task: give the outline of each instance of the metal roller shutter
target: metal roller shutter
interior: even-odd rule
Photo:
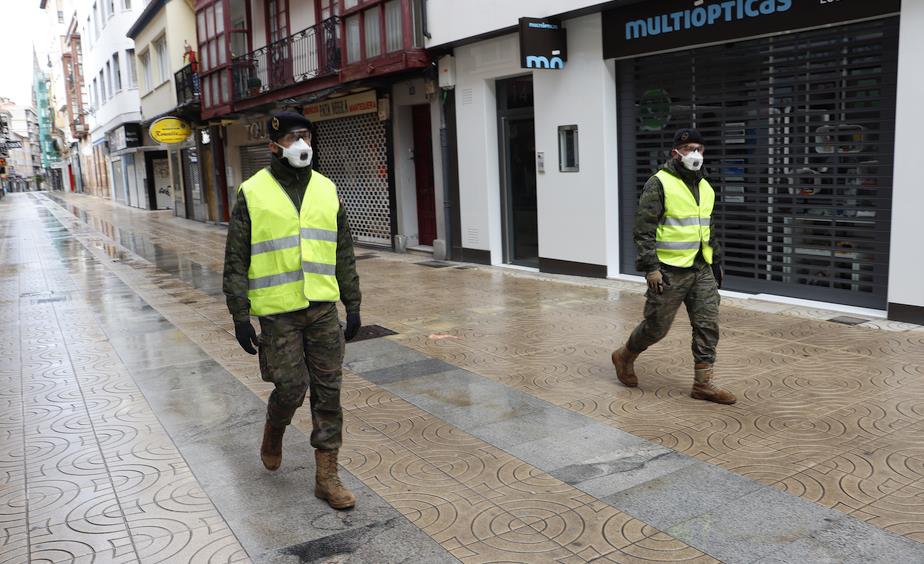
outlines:
[[[318,135],[318,165],[321,172],[335,183],[344,202],[353,235],[357,241],[381,245],[391,245],[392,236],[385,126],[374,113],[321,121],[316,124]]]
[[[897,62],[898,18],[892,18],[626,60],[618,62],[622,229],[622,271],[634,272],[633,217],[643,183],[666,157],[674,129],[694,124],[706,137],[706,169],[719,195],[714,218],[725,250],[726,288],[742,291],[770,293],[868,307],[885,308],[889,252]]]
[[[271,153],[266,144],[257,144],[259,145],[244,146],[240,147],[240,153],[242,180],[248,179],[254,174],[263,168],[269,166],[272,158]]]

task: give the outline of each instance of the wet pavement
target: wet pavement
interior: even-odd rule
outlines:
[[[637,363],[641,387],[627,390],[616,383],[608,356],[639,320],[643,299],[641,284],[536,275],[359,249],[364,321],[382,328],[348,347],[344,380],[345,435],[341,458],[343,479],[360,500],[354,512],[334,512],[313,497],[314,462],[309,443],[310,415],[303,407],[286,436],[283,466],[276,474],[264,471],[258,457],[265,403],[272,386],[260,380],[255,358],[239,350],[221,293],[224,229],[76,195],[12,194],[0,207],[0,561],[206,562],[914,562],[924,558],[924,328],[873,320],[854,327],[828,321],[842,314],[748,300],[724,300],[717,377],[740,396],[737,406],[717,406],[690,399],[689,327],[681,315],[667,339],[643,355]]]

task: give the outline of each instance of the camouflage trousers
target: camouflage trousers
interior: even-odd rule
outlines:
[[[302,405],[307,391],[309,397],[313,427],[310,439],[313,448],[327,450],[340,448],[342,441],[342,410],[340,402],[342,367],[345,343],[335,303],[319,303],[303,310],[259,318],[261,330],[259,353],[259,361],[262,379],[276,385],[268,400],[267,420],[271,425],[279,427],[290,424],[296,409]]]
[[[648,290],[644,313],[644,319],[632,333],[627,343],[630,352],[641,353],[665,337],[681,304],[685,305],[692,327],[692,351],[695,362],[714,364],[716,356],[716,349],[719,339],[719,313],[720,297],[715,279],[710,266],[699,260],[692,268],[679,268],[661,265],[665,286],[662,294]]]

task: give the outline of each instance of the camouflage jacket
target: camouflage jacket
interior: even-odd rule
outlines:
[[[229,225],[225,254],[223,288],[228,308],[235,322],[250,320],[250,302],[247,296],[249,286],[248,273],[250,262],[251,238],[251,220],[244,195],[239,190]],[[338,234],[336,274],[342,300],[348,313],[359,312],[361,303],[361,294],[354,253],[352,236],[344,207],[341,205],[337,218]],[[301,209],[301,201],[310,178],[311,168],[296,169],[274,156],[269,170],[284,189],[297,208]]]
[[[660,264],[656,250],[656,234],[658,226],[663,218],[665,208],[663,187],[660,181],[656,176],[652,175],[646,183],[641,194],[635,218],[634,241],[637,250],[636,269],[643,273],[652,272],[658,269]],[[660,168],[681,178],[692,192],[697,202],[699,202],[699,190],[698,183],[703,177],[703,170],[694,172],[686,169],[678,161],[670,159]],[[717,230],[714,224],[711,231],[710,246],[714,249],[713,258],[715,263],[720,263],[722,259],[722,252],[718,241]],[[701,255],[696,258],[702,261]]]

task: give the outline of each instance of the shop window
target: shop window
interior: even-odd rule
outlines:
[[[578,146],[578,125],[565,125],[558,127],[559,151],[559,172],[579,172]]]

